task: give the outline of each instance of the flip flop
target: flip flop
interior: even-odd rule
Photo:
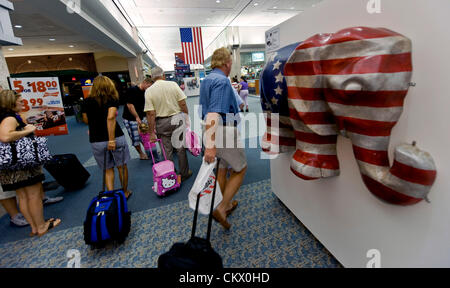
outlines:
[[[61,224],[61,220],[59,219],[52,219],[48,221],[45,222],[50,222],[48,227],[47,231],[41,234],[38,233],[37,235],[40,237],[41,237],[48,233],[49,231],[58,226]],[[59,223],[55,225],[56,220],[60,220],[60,222]]]
[[[129,201],[129,197],[130,199],[133,194],[133,192],[129,190],[130,191],[126,191],[129,193],[127,198],[126,196],[127,201],[128,199]]]
[[[232,207],[231,209],[227,211],[227,216],[229,216],[235,211],[238,206],[238,201],[233,201],[232,203]]]

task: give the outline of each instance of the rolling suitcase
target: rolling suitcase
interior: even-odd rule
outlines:
[[[153,154],[153,150],[150,150],[152,158],[153,164],[152,170],[153,174],[153,182],[154,180],[153,190],[158,196],[162,197],[166,195],[170,191],[176,191],[180,188],[181,184],[181,176],[178,176],[175,171],[175,167],[173,162],[167,159],[164,147],[161,139],[158,139],[165,160],[157,163]]]
[[[75,154],[66,154],[62,155],[55,155],[51,161],[44,165],[44,168],[54,177],[57,182],[67,190],[77,190],[83,187],[89,178],[90,176],[89,172],[84,168],[78,159]]]
[[[103,191],[99,193],[99,195],[92,200],[89,206],[84,224],[84,239],[86,244],[91,246],[92,249],[102,248],[107,244],[113,242],[120,244],[124,243],[130,231],[131,223],[131,212],[128,210],[127,201],[123,190],[106,191],[105,187],[106,169],[103,172]],[[105,165],[106,163],[106,155],[107,151],[105,153]]]
[[[200,192],[197,197],[197,201],[193,224],[191,239],[186,243],[175,243],[168,252],[160,256],[158,260],[158,268],[165,270],[194,270],[198,269],[205,270],[218,270],[223,269],[223,264],[221,256],[212,248],[210,241],[212,222],[212,217],[214,205],[214,201],[211,201],[211,206],[208,223],[207,235],[206,239],[200,238],[195,236],[197,223],[199,205],[201,194]],[[215,199],[217,184],[217,180],[215,182],[212,199]],[[218,171],[220,159],[218,159],[216,171],[216,180]]]

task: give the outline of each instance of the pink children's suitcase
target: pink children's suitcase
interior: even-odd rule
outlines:
[[[165,160],[156,164],[152,149],[151,151],[150,149],[153,162],[153,178],[154,182],[153,189],[155,193],[159,196],[165,196],[167,192],[179,189],[181,185],[181,176],[178,176],[175,171],[175,167],[173,162],[167,159],[164,147],[162,143],[161,139],[156,140],[160,143],[161,150],[163,151],[164,158]]]

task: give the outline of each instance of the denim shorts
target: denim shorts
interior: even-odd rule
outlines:
[[[131,158],[125,136],[120,137],[116,138],[116,151],[107,151],[108,145],[108,141],[102,142],[91,143],[92,148],[94,157],[98,165],[102,170],[107,169],[111,169],[115,167],[120,167],[127,164]],[[104,166],[106,162],[106,169]],[[105,157],[105,151],[106,153],[106,160]]]

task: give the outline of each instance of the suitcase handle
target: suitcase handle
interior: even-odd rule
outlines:
[[[210,211],[208,222],[207,237],[207,241],[209,242],[210,240],[212,224],[214,207],[216,191],[217,190],[218,176],[220,160],[220,158],[217,158],[217,164],[215,174],[216,179],[212,196]],[[197,225],[198,214],[198,210],[200,201],[200,197],[201,193],[199,193],[197,197],[196,207],[195,211],[191,238],[192,239],[195,237]]]
[[[102,190],[99,194],[100,198],[106,191],[106,166],[107,154],[108,152],[112,154],[111,155],[113,159],[114,163],[116,163],[115,159],[114,158],[114,154],[106,148],[105,150],[104,157],[103,177],[103,183]],[[125,149],[120,149],[124,151],[123,152],[125,155]],[[119,149],[115,149],[118,150],[120,150]]]
[[[161,139],[156,139],[158,140],[154,143],[159,142],[161,149],[163,152],[163,154],[166,161],[167,159],[165,151],[164,146]],[[153,153],[153,149],[150,149],[150,152],[152,157],[153,165],[155,165],[156,164]]]

